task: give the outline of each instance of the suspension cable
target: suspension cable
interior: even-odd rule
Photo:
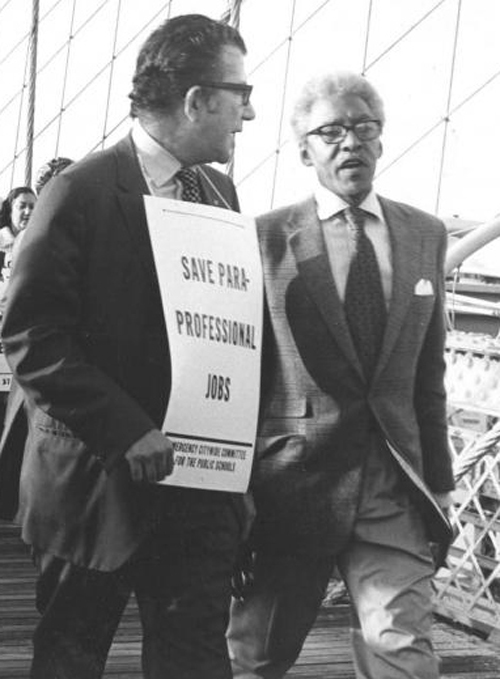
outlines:
[[[296,0],[293,1],[290,17],[290,27],[284,77],[283,90],[281,101],[281,106],[275,154],[274,170],[273,174],[271,194],[271,202],[270,207],[272,208],[274,204],[280,155],[280,148],[284,119],[285,106],[287,91],[287,87],[290,65],[294,23],[296,6]]]
[[[365,40],[363,60],[362,74],[364,75],[367,67],[367,61],[368,49],[370,33],[371,21],[373,5],[373,0],[370,0],[369,5],[367,19],[365,36]]]
[[[112,54],[110,65],[108,83],[107,94],[101,141],[101,147],[104,148],[104,143],[106,136],[106,128],[107,128],[109,112],[111,100],[111,94],[113,82],[114,70],[116,59],[116,52],[117,42],[121,13],[121,0],[118,0],[117,6],[114,35],[113,39]]]
[[[169,8],[173,0],[167,0],[162,6],[148,21],[144,23],[140,29],[129,39],[115,55],[115,59],[119,57],[136,39],[140,34],[150,26],[165,9]],[[65,112],[81,95],[85,91],[95,82],[109,66],[112,60],[110,60],[94,74],[92,78],[85,83],[73,96],[70,100],[66,102],[64,109]],[[63,111],[59,111],[42,127],[38,130],[35,139],[42,135],[45,131],[53,125]],[[12,162],[11,160],[5,167],[0,170],[0,176],[11,166]],[[93,14],[92,17],[106,4],[110,0],[105,0]],[[22,149],[18,155],[26,149]]]
[[[6,1],[2,7],[0,7],[0,14],[5,10],[12,1],[13,0],[6,0]]]
[[[69,69],[70,58],[74,35],[73,31],[74,29],[74,24],[76,9],[76,4],[77,0],[73,0],[72,13],[70,21],[69,36],[66,42],[66,55],[62,91],[61,89],[60,108],[60,114],[58,124],[56,139],[56,144],[54,156],[57,157],[59,153],[59,146],[62,127],[62,114],[64,110],[64,102],[66,94],[66,88]]]
[[[11,164],[11,174],[10,185],[13,185],[16,162],[18,158],[25,149],[25,148],[18,152],[18,147],[21,128],[22,112],[23,110],[24,96],[27,85],[27,78],[29,59],[29,54],[30,46],[28,42],[26,52],[23,79],[23,86],[20,95],[16,132],[14,143],[14,155],[12,161],[11,160],[7,166],[8,168]]]
[[[32,19],[30,37],[28,44],[29,60],[28,106],[27,117],[26,140],[25,177],[25,185],[30,187],[32,179],[33,146],[34,136],[35,113],[36,91],[36,75],[38,40],[39,16],[39,0],[32,0]]]
[[[30,31],[26,31],[18,41],[6,54],[0,61],[0,66],[2,66],[5,61],[28,39],[30,35]],[[51,12],[64,0],[56,0],[54,4],[50,7],[40,20],[40,23],[51,14]],[[7,6],[2,7],[2,10]]]
[[[439,208],[441,195],[442,181],[447,144],[448,133],[450,120],[449,114],[450,110],[453,89],[458,43],[458,38],[460,26],[462,0],[458,0],[453,49],[452,56],[452,60],[450,68],[450,77],[447,100],[446,111],[446,115],[444,119],[444,124],[442,145],[438,178],[438,183],[436,195],[435,210],[435,214],[439,214]]]
[[[104,0],[101,4],[77,29],[72,36],[73,40],[110,0]],[[66,47],[66,41],[51,55],[37,71],[38,77]],[[16,99],[20,92],[19,89],[4,106],[0,110],[0,116],[6,108]],[[48,15],[48,12],[40,21],[40,25]],[[25,34],[23,39],[24,41],[30,34]],[[58,4],[62,0],[58,0],[52,9]],[[0,62],[1,67],[2,62]]]
[[[256,66],[254,66],[251,72],[252,75],[272,58],[281,48],[284,45],[290,40],[290,35],[287,35],[284,39],[277,44],[275,48],[268,53],[265,58],[260,61]],[[324,2],[319,6],[300,23],[292,32],[291,37],[294,37],[296,33],[300,30],[310,21],[333,0],[324,0]]]
[[[427,12],[417,21],[408,29],[404,32],[392,43],[375,58],[370,64],[366,66],[366,70],[371,68],[391,51],[404,39],[412,32],[443,4],[449,0],[441,0]]]
[[[227,23],[231,26],[239,30],[240,26],[240,13],[242,0],[228,0],[228,6],[226,11],[222,16],[221,20]],[[234,150],[230,159],[226,165],[226,173],[230,178],[234,178],[235,156]]]
[[[422,141],[426,138],[442,124],[445,120],[444,118],[440,118],[437,122],[430,127],[421,135],[389,163],[382,168],[377,174],[378,177],[385,172],[417,146]],[[493,82],[497,78],[500,76],[500,68],[491,76],[462,100],[454,107],[450,111],[447,117],[450,118],[480,92]]]

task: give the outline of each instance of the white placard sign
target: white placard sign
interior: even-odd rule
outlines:
[[[2,348],[0,346],[0,392],[10,390],[10,384],[12,381],[12,373],[4,353]]]
[[[3,347],[0,346],[0,392],[8,392],[10,388],[12,377],[11,371],[8,365],[3,351]],[[0,298],[5,297],[7,285],[7,281],[0,281]]]
[[[254,219],[235,212],[210,206],[149,196],[145,196],[146,212],[167,329],[172,370],[172,385],[163,431],[173,442],[175,453],[174,471],[163,484],[245,493],[250,479],[259,404],[263,301],[262,273]]]
[[[11,371],[7,363],[3,350],[0,350],[0,392],[9,392],[10,388],[12,377]]]

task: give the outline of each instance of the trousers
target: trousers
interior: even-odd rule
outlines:
[[[293,665],[316,618],[333,568],[337,567],[348,589],[351,605],[351,636],[353,660],[357,679],[439,679],[439,663],[432,646],[431,633],[432,624],[431,581],[434,574],[434,564],[421,517],[409,497],[396,467],[381,448],[372,449],[365,471],[364,482],[357,518],[350,541],[339,554],[307,558],[294,555],[255,554],[254,583],[244,600],[233,600],[227,638],[233,669],[233,676],[239,679],[279,679]]]
[[[30,679],[100,679],[104,670],[109,649],[130,595],[134,592],[138,605],[143,632],[142,649],[142,668],[145,679],[228,679],[232,676],[225,638],[229,610],[231,574],[241,534],[241,524],[228,493],[175,489],[178,500],[172,510],[159,517],[156,529],[126,564],[116,571],[104,573],[79,567],[46,553],[34,549],[34,560],[39,569],[37,585],[37,607],[41,616],[33,637],[34,650]]]

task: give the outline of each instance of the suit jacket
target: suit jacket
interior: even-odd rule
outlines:
[[[12,407],[7,414],[0,460],[0,497],[5,497],[5,488],[17,488],[16,478],[1,476],[2,469],[15,470],[20,466],[22,433],[22,400],[27,413],[28,431],[21,474],[18,518],[22,521],[25,541],[79,565],[104,570],[116,569],[128,558],[154,522],[155,505],[165,488],[132,483],[123,453],[148,431],[163,424],[171,382],[168,343],[142,195],[148,193],[130,136],[111,148],[89,156],[49,183],[38,203],[12,275],[2,333],[6,355],[23,398],[11,394]],[[236,192],[230,178],[206,166],[200,178],[205,202],[221,206],[221,194],[232,208],[238,210]],[[15,514],[17,496],[13,492],[1,503],[4,515]]]
[[[414,208],[380,198],[390,234],[393,266],[393,287],[384,340],[371,386],[366,383],[350,334],[341,301],[336,288],[313,199],[265,214],[258,221],[269,321],[268,353],[263,360],[264,395],[253,484],[257,515],[253,538],[266,550],[306,553],[336,553],[346,544],[354,524],[370,437],[377,431],[384,438],[425,517],[432,540],[445,543],[451,538],[450,526],[434,499],[433,492],[448,491],[454,487],[447,435],[445,390],[443,385],[445,328],[443,263],[446,245],[445,228],[439,220]]]

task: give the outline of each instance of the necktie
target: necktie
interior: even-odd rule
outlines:
[[[379,268],[373,246],[365,231],[365,213],[360,208],[350,207],[343,211],[345,219],[351,225],[355,232],[356,244],[356,250],[350,265],[346,286],[344,307],[351,334],[367,379],[371,380],[381,347],[386,318],[386,309]]]
[[[191,168],[183,168],[176,173],[176,176],[180,181],[182,185],[182,200],[184,201],[201,203],[202,201],[200,188],[196,171]]]

